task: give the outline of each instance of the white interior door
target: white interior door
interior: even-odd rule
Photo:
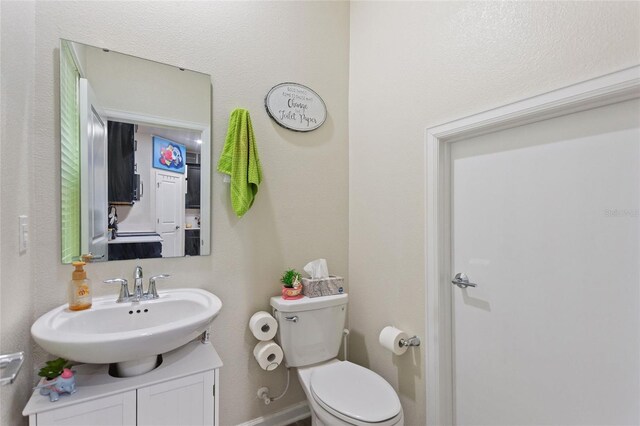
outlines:
[[[102,261],[107,260],[108,230],[107,211],[108,207],[107,152],[107,133],[106,120],[102,117],[93,91],[87,79],[80,78],[79,92],[80,98],[79,107],[80,113],[81,179],[81,249],[83,254],[92,253],[95,260]]]
[[[183,228],[185,209],[185,182],[184,175],[168,172],[156,171],[156,232],[163,238],[162,247],[162,256],[167,257],[184,256],[184,233]]]
[[[464,272],[477,287],[462,289],[451,284],[452,300],[454,424],[466,425],[640,425],[640,102],[632,100],[452,143],[451,151],[452,207],[452,272]]]

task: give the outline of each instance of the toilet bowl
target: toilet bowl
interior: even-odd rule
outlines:
[[[337,357],[346,318],[347,294],[311,298],[305,297],[298,300],[284,300],[280,297],[271,297],[271,304],[274,316],[278,322],[277,342],[282,346],[286,367],[297,367],[298,377],[305,393],[312,413],[312,425],[317,426],[330,425],[377,426],[403,426],[404,420],[402,408],[398,397],[391,385],[375,372],[347,361],[339,361]]]
[[[396,393],[390,385],[381,377],[372,371],[347,361],[341,361],[334,359],[319,365],[298,368],[298,378],[307,397],[312,415],[312,425],[317,426],[331,425],[382,426],[403,426],[403,411]]]

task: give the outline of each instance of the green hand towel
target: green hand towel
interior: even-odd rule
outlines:
[[[219,172],[227,174],[231,177],[230,191],[232,206],[237,216],[241,217],[249,210],[253,203],[262,179],[262,173],[254,134],[249,113],[246,109],[237,108],[231,114],[225,144],[217,168]]]

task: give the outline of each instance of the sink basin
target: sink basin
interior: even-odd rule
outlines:
[[[180,347],[202,334],[218,314],[222,306],[220,299],[211,293],[200,289],[187,288],[161,291],[158,299],[135,302],[116,303],[116,296],[94,298],[92,307],[87,310],[74,312],[69,310],[66,304],[52,310],[40,317],[32,326],[31,333],[37,343],[49,353],[78,362],[91,363],[119,363],[147,359]]]

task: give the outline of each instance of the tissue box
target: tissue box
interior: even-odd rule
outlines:
[[[304,295],[311,298],[316,297],[342,294],[343,292],[344,278],[336,276],[330,276],[327,278],[314,279],[308,278],[302,278],[303,290]]]

